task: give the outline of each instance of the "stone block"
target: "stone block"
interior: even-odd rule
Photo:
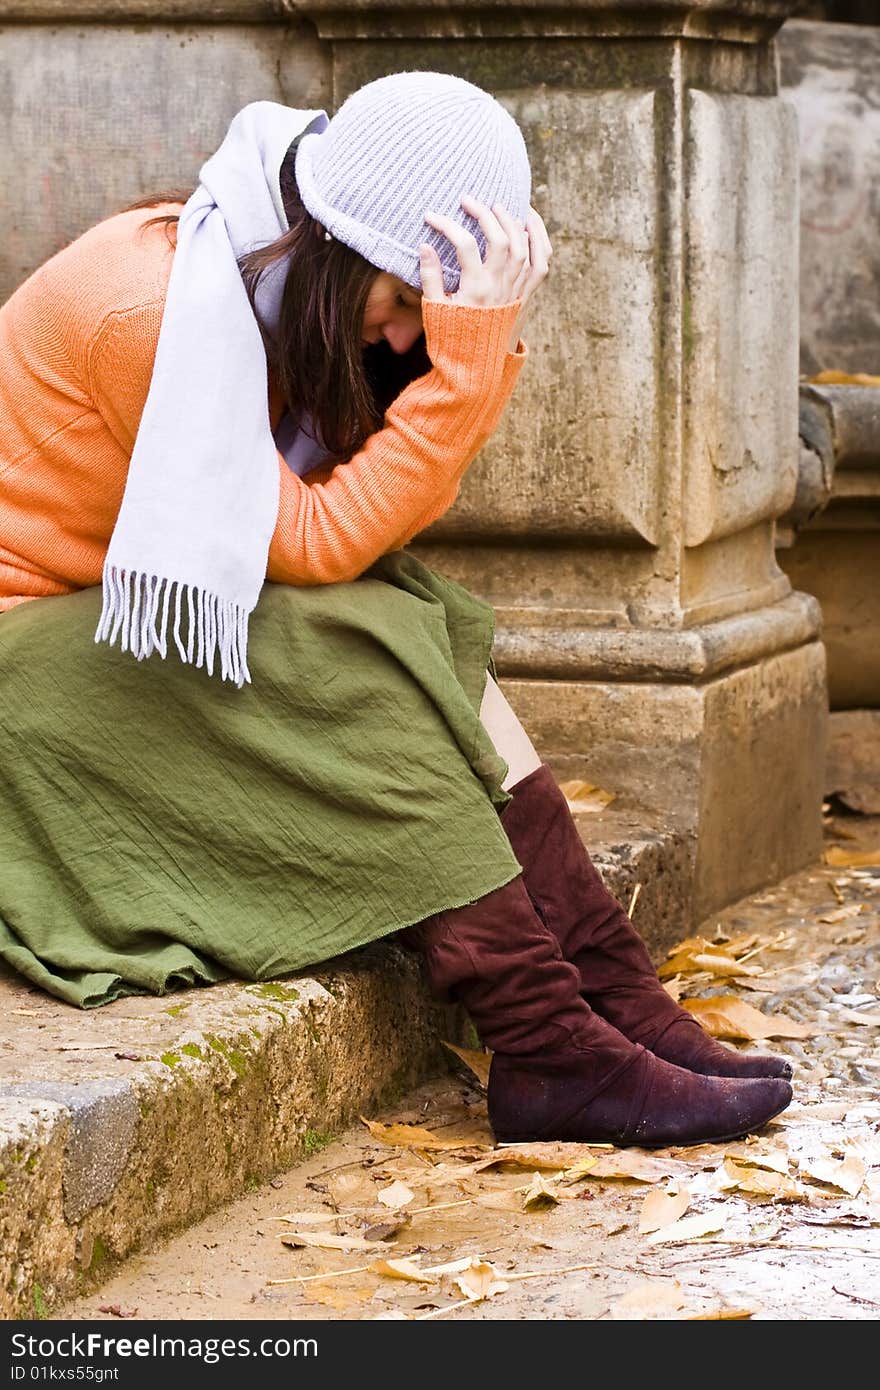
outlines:
[[[797,115],[800,152],[800,355],[802,372],[809,375],[827,369],[880,374],[880,206],[880,29],[876,25],[840,24],[790,19],[780,30],[777,42],[782,93]]]
[[[208,24],[203,27],[150,27],[94,23],[78,25],[21,24],[0,28],[0,99],[8,115],[0,155],[0,181],[7,192],[0,251],[0,302],[33,270],[97,220],[155,191],[195,187],[201,164],[220,144],[232,115],[248,101],[268,99],[295,106],[326,109],[330,100],[328,55],[307,25]]]
[[[620,796],[623,807],[641,805],[693,837],[693,889],[689,912],[692,923],[754,889],[776,881],[815,860],[821,851],[821,808],[827,716],[824,647],[817,640],[696,684],[640,682],[501,680],[500,685],[543,757],[568,769]]]
[[[794,496],[798,465],[797,410],[798,359],[797,316],[797,134],[793,112],[779,99],[691,90],[688,94],[684,197],[686,210],[683,325],[684,377],[683,541],[688,548],[744,531],[783,512]]]

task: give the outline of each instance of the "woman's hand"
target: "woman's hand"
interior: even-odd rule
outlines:
[[[497,203],[492,209],[469,196],[462,196],[462,209],[478,221],[486,240],[486,258],[482,259],[476,238],[456,221],[440,214],[426,212],[424,221],[449,239],[455,248],[461,270],[459,286],[454,294],[445,293],[440,259],[435,249],[425,242],[420,248],[420,275],[424,299],[484,307],[520,302],[520,311],[511,334],[510,349],[516,348],[525,309],[534,292],[547,276],[552,248],[543,220],[533,207],[524,226]]]

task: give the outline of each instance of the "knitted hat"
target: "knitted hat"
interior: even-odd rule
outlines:
[[[461,195],[469,195],[490,206],[499,202],[515,218],[525,223],[530,203],[530,166],[523,137],[514,119],[492,95],[463,79],[436,72],[413,71],[393,74],[366,84],[347,98],[322,132],[304,135],[297,149],[295,169],[300,196],[307,210],[327,231],[380,269],[392,273],[415,288],[420,288],[419,245],[428,241],[439,253],[447,294],[457,290],[460,269],[454,246],[423,220],[427,210],[447,215],[474,233],[483,255],[486,241],[477,222],[460,208]]]

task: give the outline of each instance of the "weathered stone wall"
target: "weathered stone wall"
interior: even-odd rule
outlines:
[[[326,108],[330,102],[329,52],[307,22],[278,23],[277,6],[255,5],[251,0],[204,6],[201,22],[171,22],[175,13],[194,8],[162,3],[116,6],[122,17],[113,23],[113,6],[101,6],[107,20],[76,18],[77,6],[46,1],[25,6],[4,5],[0,33],[0,105],[6,114],[4,139],[0,144],[0,183],[5,191],[0,242],[0,301],[4,300],[34,268],[100,218],[148,194],[171,187],[195,187],[201,162],[220,144],[231,116],[249,100],[269,99],[295,106]],[[12,23],[7,16],[17,10],[31,17]],[[150,23],[130,22],[143,14],[152,18]]]
[[[788,22],[779,37],[783,90],[797,113],[800,154],[800,310],[801,370],[807,378],[825,370],[880,375],[880,9],[875,26]],[[842,385],[816,388],[803,385],[801,409],[802,459],[800,491],[809,499],[811,474],[825,483],[814,495],[813,511],[779,534],[778,561],[796,587],[817,596],[822,608],[831,709],[880,708],[880,387]]]
[[[801,370],[809,376],[825,369],[880,374],[880,79],[880,27],[788,21],[778,36],[782,90],[797,114],[800,155],[800,323]]]

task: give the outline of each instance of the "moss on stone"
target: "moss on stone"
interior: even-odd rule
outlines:
[[[333,1141],[333,1135],[328,1133],[309,1128],[304,1133],[302,1144],[302,1149],[305,1157],[311,1157],[319,1152]]]
[[[248,986],[247,992],[266,999],[285,1001],[296,1001],[299,997],[299,991],[291,986],[284,986],[277,982],[265,982],[259,984]]]

